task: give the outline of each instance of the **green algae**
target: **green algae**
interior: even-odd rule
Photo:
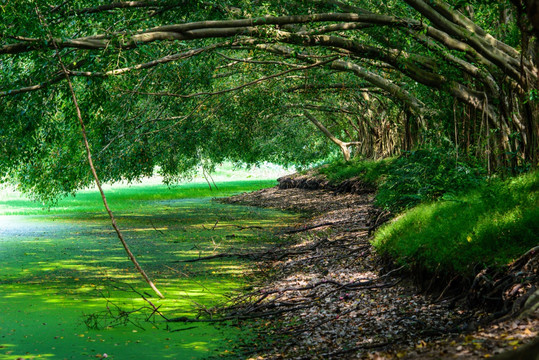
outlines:
[[[119,314],[139,309],[148,305],[130,287],[148,296],[151,292],[132,267],[101,209],[95,194],[88,193],[60,202],[61,210],[41,211],[33,204],[12,196],[0,201],[0,208],[24,215],[0,215],[0,359],[95,359],[107,354],[108,359],[195,359],[230,353],[237,338],[249,336],[239,328],[231,325],[164,323],[158,316],[153,323],[144,321],[152,312],[144,309],[126,317],[127,324],[118,325],[123,318]],[[247,284],[249,264],[235,259],[190,263],[180,261],[230,250],[256,250],[272,241],[271,230],[294,221],[295,216],[277,211],[216,203],[198,186],[195,193],[188,187],[168,189],[160,185],[113,190],[110,203],[116,203],[118,222],[140,262],[166,297],[163,301],[153,297],[149,298],[167,317],[194,316],[201,307],[211,307],[225,300],[224,295],[237,292]],[[265,184],[252,182],[243,187],[251,189]],[[106,313],[107,307],[112,310],[118,321]],[[69,201],[74,201],[74,211],[69,211]],[[235,184],[234,191],[240,191],[241,187]]]

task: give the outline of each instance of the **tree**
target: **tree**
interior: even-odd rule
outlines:
[[[353,144],[356,156],[387,156],[429,141],[453,145],[463,156],[475,155],[483,159],[490,169],[537,164],[539,98],[537,58],[537,34],[532,31],[536,18],[527,15],[535,2],[448,4],[438,0],[395,0],[381,4],[370,1],[296,1],[260,3],[242,0],[213,3],[202,1],[153,1],[114,2],[97,6],[90,2],[11,2],[3,6],[0,93],[2,100],[0,135],[3,145],[0,157],[3,181],[15,183],[23,190],[46,202],[90,184],[66,81],[54,57],[57,51],[65,63],[86,121],[90,146],[95,156],[96,169],[104,181],[136,180],[158,169],[169,180],[189,173],[201,163],[211,166],[226,159],[251,164],[264,160],[285,164],[308,163],[334,153],[324,136],[331,135],[342,150]]]

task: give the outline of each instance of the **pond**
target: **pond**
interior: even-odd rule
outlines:
[[[3,194],[0,201],[0,359],[97,359],[195,359],[233,352],[234,339],[248,336],[241,329],[228,325],[165,323],[161,317],[152,316],[149,323],[146,319],[152,314],[147,304],[133,289],[145,295],[168,317],[186,316],[194,318],[200,309],[211,307],[225,300],[225,294],[236,293],[250,282],[249,264],[235,259],[226,259],[189,263],[181,261],[234,249],[246,251],[259,249],[275,241],[271,234],[276,228],[289,225],[297,219],[296,215],[272,210],[217,203],[210,198],[275,185],[270,181],[220,183],[218,192],[211,192],[202,185],[187,185],[171,188],[159,185],[126,187],[119,189],[108,189],[109,201],[127,240],[142,266],[165,296],[164,301],[155,297],[128,260],[101,206],[99,195],[92,191],[82,192],[74,198],[65,199],[49,210],[42,210],[40,206],[11,194]]]

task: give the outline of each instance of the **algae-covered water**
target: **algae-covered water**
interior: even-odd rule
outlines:
[[[296,219],[293,215],[271,210],[221,204],[211,201],[211,197],[271,186],[274,182],[253,181],[249,182],[221,184],[217,193],[198,185],[189,185],[170,189],[163,186],[143,186],[108,190],[109,201],[118,218],[118,222],[139,261],[166,297],[164,301],[156,298],[134,270],[112,230],[95,192],[85,192],[60,202],[56,207],[46,210],[15,195],[3,193],[0,203],[0,359],[190,359],[233,353],[235,338],[249,336],[233,325],[165,323],[160,317],[152,317],[154,322],[144,321],[152,314],[142,298],[132,291],[131,287],[144,294],[168,317],[186,316],[193,317],[201,307],[210,307],[224,301],[225,295],[240,290],[249,280],[248,264],[232,259],[182,264],[181,260],[213,254],[232,249],[255,249],[272,242],[271,229],[289,224]]]

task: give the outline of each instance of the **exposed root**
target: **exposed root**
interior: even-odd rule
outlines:
[[[480,306],[494,312],[492,320],[504,321],[508,319],[517,317],[525,308],[526,301],[536,290],[539,283],[539,247],[535,247],[503,269],[492,269],[490,268],[482,270],[476,277],[469,292],[468,301],[473,306]]]

